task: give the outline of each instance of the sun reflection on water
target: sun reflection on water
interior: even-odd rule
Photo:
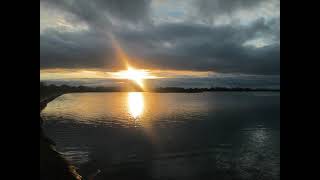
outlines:
[[[136,119],[142,115],[144,108],[144,101],[143,96],[141,92],[129,92],[128,95],[128,109],[129,113],[132,117]]]

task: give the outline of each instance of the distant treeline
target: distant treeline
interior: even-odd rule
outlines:
[[[60,85],[60,86],[52,84],[48,85],[43,82],[40,82],[40,98],[45,97],[49,95],[58,94],[68,93],[75,92],[117,92],[121,91],[121,89],[116,87],[94,87],[82,86],[78,86]]]
[[[79,92],[118,92],[139,91],[144,91],[140,88],[135,86],[135,87],[126,88],[116,87],[95,87],[81,86],[77,86],[61,85],[59,86],[51,84],[52,85],[48,85],[42,82],[40,82],[40,96],[45,96],[48,94],[60,93]],[[157,88],[150,89],[147,91],[154,92],[163,92],[161,93],[170,92],[185,92],[189,93],[200,92],[221,91],[280,91],[279,89],[275,89],[249,88],[242,88],[238,87],[232,88],[226,87],[222,87],[200,88],[191,88],[171,87],[161,87]]]
[[[219,91],[281,91],[278,89],[272,89],[254,88],[246,88],[236,87],[232,88],[226,87],[220,87],[202,88],[190,88],[172,87],[159,87],[161,88],[156,88],[152,91],[159,92],[195,92],[202,92]]]

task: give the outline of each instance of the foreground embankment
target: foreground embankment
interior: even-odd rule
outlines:
[[[43,120],[42,119],[40,115],[40,179],[53,180],[61,179],[62,180],[66,179],[67,180],[79,180],[83,178],[76,172],[76,171],[74,166],[73,166],[62,157],[60,153],[55,150],[55,143],[44,134],[42,127]],[[62,94],[55,94],[48,96],[45,98],[40,99],[40,112],[45,108],[48,103],[61,95]]]

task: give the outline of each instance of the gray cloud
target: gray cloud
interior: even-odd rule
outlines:
[[[136,24],[149,21],[149,1],[114,1],[110,0],[104,1],[59,1],[43,0],[44,5],[72,13],[75,17],[69,16],[71,22],[84,21],[91,27],[87,30],[75,32],[63,32],[56,29],[49,28],[40,34],[40,64],[42,69],[59,68],[96,68],[117,69],[123,66],[115,57],[110,40],[102,30],[111,30],[122,46],[134,60],[133,64],[154,68],[188,70],[211,70],[226,73],[265,74],[279,74],[280,53],[279,40],[279,18],[261,18],[247,25],[238,25],[230,24],[219,26],[215,26],[186,22],[155,25],[145,24],[142,29],[131,29],[126,26],[115,26],[114,22],[119,20],[123,24]],[[262,4],[263,0],[221,1],[211,1],[201,0],[196,2],[204,17],[205,13],[226,14],[241,9],[247,9]],[[261,47],[245,45],[248,41],[261,38],[267,43]],[[204,5],[208,10],[203,9]],[[218,10],[213,12],[218,6]]]
[[[236,11],[237,10],[245,9],[254,7],[265,1],[266,0],[196,0],[195,3],[196,7],[198,7],[198,12],[204,16],[213,15],[230,14]]]
[[[211,70],[220,72],[235,73],[264,74],[279,74],[279,44],[274,44],[259,48],[252,47],[243,45],[247,40],[257,38],[262,34],[266,36],[274,35],[274,29],[270,27],[269,23],[262,19],[257,21],[250,26],[235,27],[229,26],[212,27],[187,24],[169,24],[154,28],[151,28],[145,31],[136,33],[126,32],[117,35],[124,43],[126,40],[126,48],[129,53],[138,57],[137,60],[142,59],[138,64],[143,64],[147,67],[166,69]],[[173,45],[168,48],[164,47],[165,42]]]
[[[280,0],[194,0],[194,6],[197,14],[206,21],[212,23],[222,16],[230,18],[233,16],[237,16],[241,15],[240,10],[244,13],[247,12],[244,19],[256,18],[255,17],[262,13],[265,13],[269,15],[277,15],[279,11],[280,5]],[[248,17],[252,15],[252,11],[254,17]],[[235,17],[238,18],[240,17]]]
[[[74,15],[74,16],[67,17],[69,21],[83,21],[92,26],[90,28],[103,29],[108,29],[108,27],[112,26],[112,20],[120,20],[129,22],[136,23],[147,20],[149,11],[149,0],[134,0],[136,1],[128,0],[76,0],[78,1],[70,0],[42,0],[39,2],[48,7],[60,9],[68,12]]]
[[[95,31],[69,32],[62,32],[50,29],[44,32],[40,35],[40,66],[42,69],[59,68],[104,68],[116,67],[120,68],[121,64],[115,59],[114,52],[109,39],[105,35]]]

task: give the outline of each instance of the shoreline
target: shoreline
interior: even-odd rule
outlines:
[[[50,96],[46,98],[40,99],[40,179],[49,179],[47,180],[54,179],[62,179],[79,180],[83,179],[82,176],[77,173],[76,170],[75,166],[71,165],[55,148],[55,142],[46,136],[44,132],[42,127],[43,123],[43,119],[41,117],[41,111],[46,107],[48,103],[60,96],[64,94],[65,93],[58,93],[56,94],[50,95]]]
[[[48,103],[56,98],[65,94],[78,93],[126,93],[133,92],[150,93],[184,93],[188,94],[199,93],[214,93],[219,92],[217,93],[224,92],[244,92],[242,93],[251,92],[276,92],[280,93],[282,91],[278,90],[247,90],[243,91],[239,90],[217,90],[213,91],[196,91],[192,92],[188,91],[73,91],[60,93],[60,94],[53,98],[52,96],[52,98]],[[46,107],[45,105],[41,111]]]
[[[58,97],[64,94],[65,93],[58,93],[56,94],[49,96],[51,97],[44,98],[41,100],[40,98],[40,114],[42,110],[46,107],[48,103],[52,101]]]
[[[134,86],[122,87],[104,87],[78,86],[60,85],[60,86],[52,84],[48,85],[44,83],[40,83],[40,97],[42,92],[43,94],[64,93],[71,93],[78,92],[76,93],[87,92],[142,92],[165,93],[190,93],[213,92],[280,92],[280,88],[260,88],[240,87],[195,87],[191,88],[179,87],[160,87],[152,88],[150,87],[142,88]]]

